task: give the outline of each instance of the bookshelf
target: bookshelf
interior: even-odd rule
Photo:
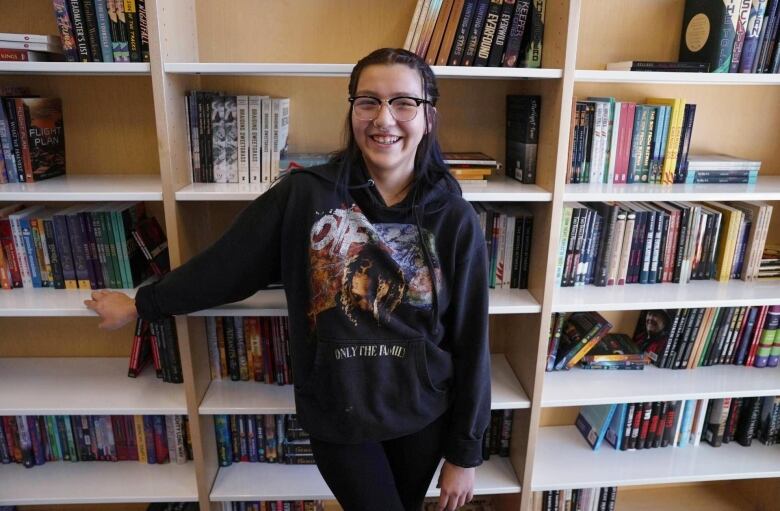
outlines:
[[[775,141],[780,121],[780,80],[777,75],[730,75],[603,72],[607,62],[635,59],[675,60],[678,46],[683,0],[661,0],[628,5],[620,0],[547,0],[542,69],[436,68],[441,94],[441,139],[444,149],[475,149],[504,159],[504,105],[506,93],[543,95],[537,184],[530,186],[499,178],[481,186],[463,186],[467,200],[523,202],[535,215],[529,290],[491,290],[490,316],[494,408],[515,408],[511,457],[493,459],[478,470],[477,494],[493,495],[498,511],[530,510],[532,490],[619,484],[618,509],[638,509],[659,498],[670,511],[694,509],[771,509],[779,496],[765,488],[780,478],[778,448],[662,449],[636,453],[591,452],[573,428],[568,406],[641,399],[673,399],[780,393],[777,371],[717,366],[690,371],[646,370],[639,374],[544,373],[544,365],[551,312],[599,309],[627,319],[639,308],[720,306],[780,303],[780,284],[693,282],[686,286],[661,285],[558,289],[554,277],[564,201],[651,200],[780,200],[780,160]],[[174,267],[189,259],[215,239],[242,206],[263,192],[264,188],[190,183],[183,96],[191,89],[288,96],[292,99],[290,145],[294,151],[328,152],[340,146],[348,74],[356,60],[377,47],[402,45],[416,0],[395,2],[334,0],[294,4],[266,1],[148,0],[151,64],[0,63],[0,85],[27,85],[36,93],[63,98],[69,176],[35,185],[0,186],[0,202],[143,200],[166,228]],[[211,382],[202,316],[213,315],[287,315],[281,290],[262,291],[243,301],[177,319],[184,385],[161,384],[148,374],[134,381],[124,376],[131,331],[101,332],[82,303],[87,291],[16,290],[0,293],[0,367],[35,367],[35,371],[0,374],[0,413],[30,411],[124,410],[129,413],[171,409],[189,415],[195,461],[184,465],[146,466],[135,463],[49,464],[31,470],[0,466],[0,503],[27,505],[131,503],[196,499],[204,510],[220,510],[222,501],[237,499],[331,497],[314,467],[244,463],[220,469],[217,464],[212,414],[223,411],[292,410],[291,388],[247,383]],[[572,96],[611,96],[640,101],[649,96],[680,96],[698,105],[692,150],[736,153],[764,162],[757,185],[646,186],[565,185]],[[1,6],[0,31],[57,34],[50,0],[34,0]],[[5,395],[6,379],[17,391]]]

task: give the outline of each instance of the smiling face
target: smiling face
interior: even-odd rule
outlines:
[[[369,173],[374,177],[385,176],[396,173],[412,175],[417,147],[426,131],[426,122],[423,110],[426,105],[421,105],[415,119],[405,122],[399,122],[394,119],[385,103],[374,121],[358,120],[353,111],[351,120],[354,138],[361,151]],[[425,99],[420,73],[400,63],[389,65],[369,65],[361,72],[354,96],[367,95],[384,100],[400,96],[408,96]]]

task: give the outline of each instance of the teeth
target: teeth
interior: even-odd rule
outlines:
[[[372,139],[381,144],[385,144],[389,145],[394,143],[398,141],[400,137],[394,136],[372,136]]]

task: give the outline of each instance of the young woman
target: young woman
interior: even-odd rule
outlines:
[[[436,136],[438,88],[431,70],[418,56],[401,49],[378,49],[359,61],[350,75],[346,146],[326,165],[292,172],[246,208],[219,241],[158,282],[138,290],[135,301],[120,292],[96,291],[85,304],[102,317],[101,328],[117,328],[139,316],[150,321],[244,299],[275,281],[284,283],[289,312],[290,338],[297,414],[312,438],[314,457],[325,480],[346,511],[419,510],[438,463],[445,457],[440,479],[439,510],[454,510],[472,498],[475,466],[481,463],[481,443],[490,416],[487,271],[485,242],[477,217],[444,164]]]

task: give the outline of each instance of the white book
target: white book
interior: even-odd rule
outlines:
[[[617,152],[618,152],[618,137],[622,102],[614,102],[614,113],[612,122],[610,126],[610,142],[609,159],[607,173],[607,183],[613,183]]]
[[[245,95],[239,95],[237,98],[237,114],[238,120],[237,124],[238,152],[237,158],[238,166],[238,183],[243,184],[248,184],[250,180],[250,170],[248,142],[249,134],[249,118],[248,97]]]
[[[290,113],[290,98],[273,98],[272,115],[272,151],[271,174],[271,181],[276,180],[279,176],[279,166],[281,157],[286,155],[287,151],[288,141]]]
[[[261,158],[261,115],[262,109],[260,96],[248,96],[248,132],[249,154],[248,158],[249,170],[249,183],[260,183],[262,170],[261,167],[262,163]]]
[[[26,50],[61,54],[63,51],[61,46],[51,45],[52,44],[38,43],[15,42],[0,40],[0,48],[5,49],[11,49]]]
[[[261,127],[262,137],[262,183],[270,183],[271,179],[271,131],[272,109],[272,102],[269,96],[263,96],[261,99],[262,111],[261,115],[262,123]]]
[[[697,402],[696,414],[694,418],[694,423],[691,432],[691,442],[694,447],[700,445],[701,438],[706,418],[705,416],[709,399],[702,399]]]
[[[173,415],[165,415],[164,420],[166,431],[166,441],[168,449],[169,462],[173,463],[177,463],[177,458],[176,453],[177,453],[175,425]]]
[[[57,35],[45,35],[37,34],[15,33],[8,33],[0,32],[0,45],[6,42],[15,42],[30,43],[45,44],[55,46],[61,46],[61,38]]]
[[[184,464],[188,462],[185,443],[184,432],[184,421],[183,416],[178,414],[173,416],[174,428],[174,438],[175,440],[176,464]]]
[[[506,241],[504,245],[505,251],[503,261],[503,278],[501,284],[501,288],[510,288],[511,282],[514,244],[517,218],[514,214],[508,213],[507,215],[506,228]]]
[[[212,142],[213,183],[227,183],[226,141],[225,140],[226,134],[224,118],[225,114],[225,97],[216,95],[212,97],[211,112]]]

